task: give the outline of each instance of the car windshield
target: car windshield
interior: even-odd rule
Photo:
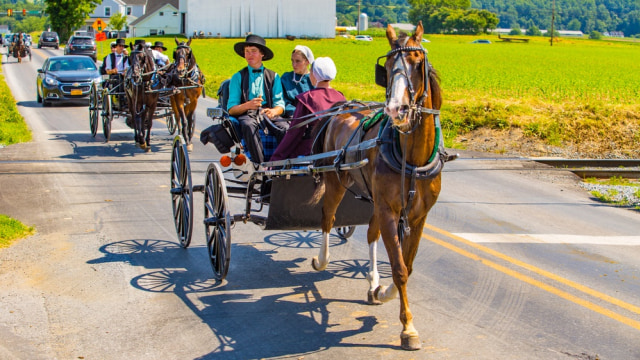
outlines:
[[[89,58],[68,58],[56,60],[52,60],[49,64],[48,71],[93,71],[97,70],[95,63]]]
[[[72,43],[77,45],[78,44],[87,45],[91,45],[92,43],[92,39],[88,38],[76,38],[72,40]]]

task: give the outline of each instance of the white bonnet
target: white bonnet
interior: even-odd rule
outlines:
[[[337,70],[335,65],[332,59],[328,57],[321,57],[316,59],[312,65],[312,71],[315,78],[318,82],[323,81],[336,79],[335,78],[337,74]]]
[[[302,45],[296,45],[293,51],[298,50],[303,53],[306,58],[311,65],[314,61],[314,56],[310,48],[306,46]]]

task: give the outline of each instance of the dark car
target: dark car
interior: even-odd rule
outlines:
[[[99,85],[103,79],[94,61],[89,57],[81,55],[71,55],[69,56],[60,56],[50,57],[45,60],[42,68],[37,70],[36,90],[37,94],[37,102],[47,106],[55,102],[75,101],[88,99],[91,88],[93,84]]]
[[[97,61],[97,51],[96,44],[93,38],[89,36],[77,36],[75,35],[70,37],[68,41],[64,50],[64,55],[85,55],[91,57],[95,61]]]
[[[55,32],[48,31],[44,31],[40,36],[38,43],[38,48],[47,47],[53,47],[56,49],[60,48],[59,47],[59,38],[57,33]]]

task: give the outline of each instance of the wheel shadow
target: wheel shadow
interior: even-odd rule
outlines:
[[[59,133],[53,134],[51,140],[66,142],[70,144],[72,151],[68,154],[59,157],[63,159],[70,159],[79,160],[97,157],[113,157],[118,158],[131,157],[152,154],[171,154],[171,142],[162,135],[157,135],[152,137],[151,146],[151,152],[148,153],[136,146],[133,136],[133,129],[131,133],[115,132],[111,134],[109,142],[104,142],[104,137],[100,134],[93,137],[89,134]]]
[[[312,271],[300,272],[301,263],[308,264],[308,258],[297,258],[290,260],[276,260],[276,250],[260,250],[251,244],[233,244],[231,251],[232,260],[227,281],[213,280],[206,247],[181,248],[178,244],[162,240],[138,239],[107,244],[100,249],[104,256],[87,262],[92,264],[113,262],[139,266],[152,270],[129,280],[132,287],[146,292],[173,293],[210,328],[215,338],[211,342],[213,349],[198,359],[243,358],[266,358],[310,354],[337,347],[348,348],[367,347],[398,349],[395,345],[383,344],[377,345],[349,343],[346,338],[371,332],[378,323],[374,316],[359,316],[346,330],[334,330],[345,325],[332,322],[329,309],[330,304],[349,307],[366,306],[366,301],[329,298],[322,295],[316,284],[339,277],[361,280],[365,278],[368,260],[330,262],[328,271],[318,272]],[[380,272],[383,277],[390,277],[390,267]],[[266,237],[275,242],[280,233]],[[284,233],[287,241],[291,242],[292,234]]]

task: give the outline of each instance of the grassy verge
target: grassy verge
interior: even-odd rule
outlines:
[[[618,177],[614,177],[607,180],[591,178],[584,179],[585,186],[586,188],[595,187],[589,191],[590,194],[600,201],[606,203],[618,206],[632,207],[637,210],[640,210],[640,181]]]
[[[0,214],[0,248],[9,247],[15,240],[20,239],[33,234],[36,230],[32,227],[26,226],[19,221],[11,218],[5,215]]]
[[[16,102],[11,93],[6,83],[0,67],[0,109],[4,109],[0,113],[0,146],[4,146],[22,142],[27,142],[32,139],[32,135],[22,117],[18,111],[16,106]]]
[[[0,65],[0,109],[4,109],[0,113],[0,147],[17,143],[30,141],[32,137],[30,132],[24,120],[17,109],[15,100],[12,95],[6,83]],[[16,220],[0,214],[0,248],[8,246],[17,239],[25,237],[34,233],[34,228],[26,226]]]

